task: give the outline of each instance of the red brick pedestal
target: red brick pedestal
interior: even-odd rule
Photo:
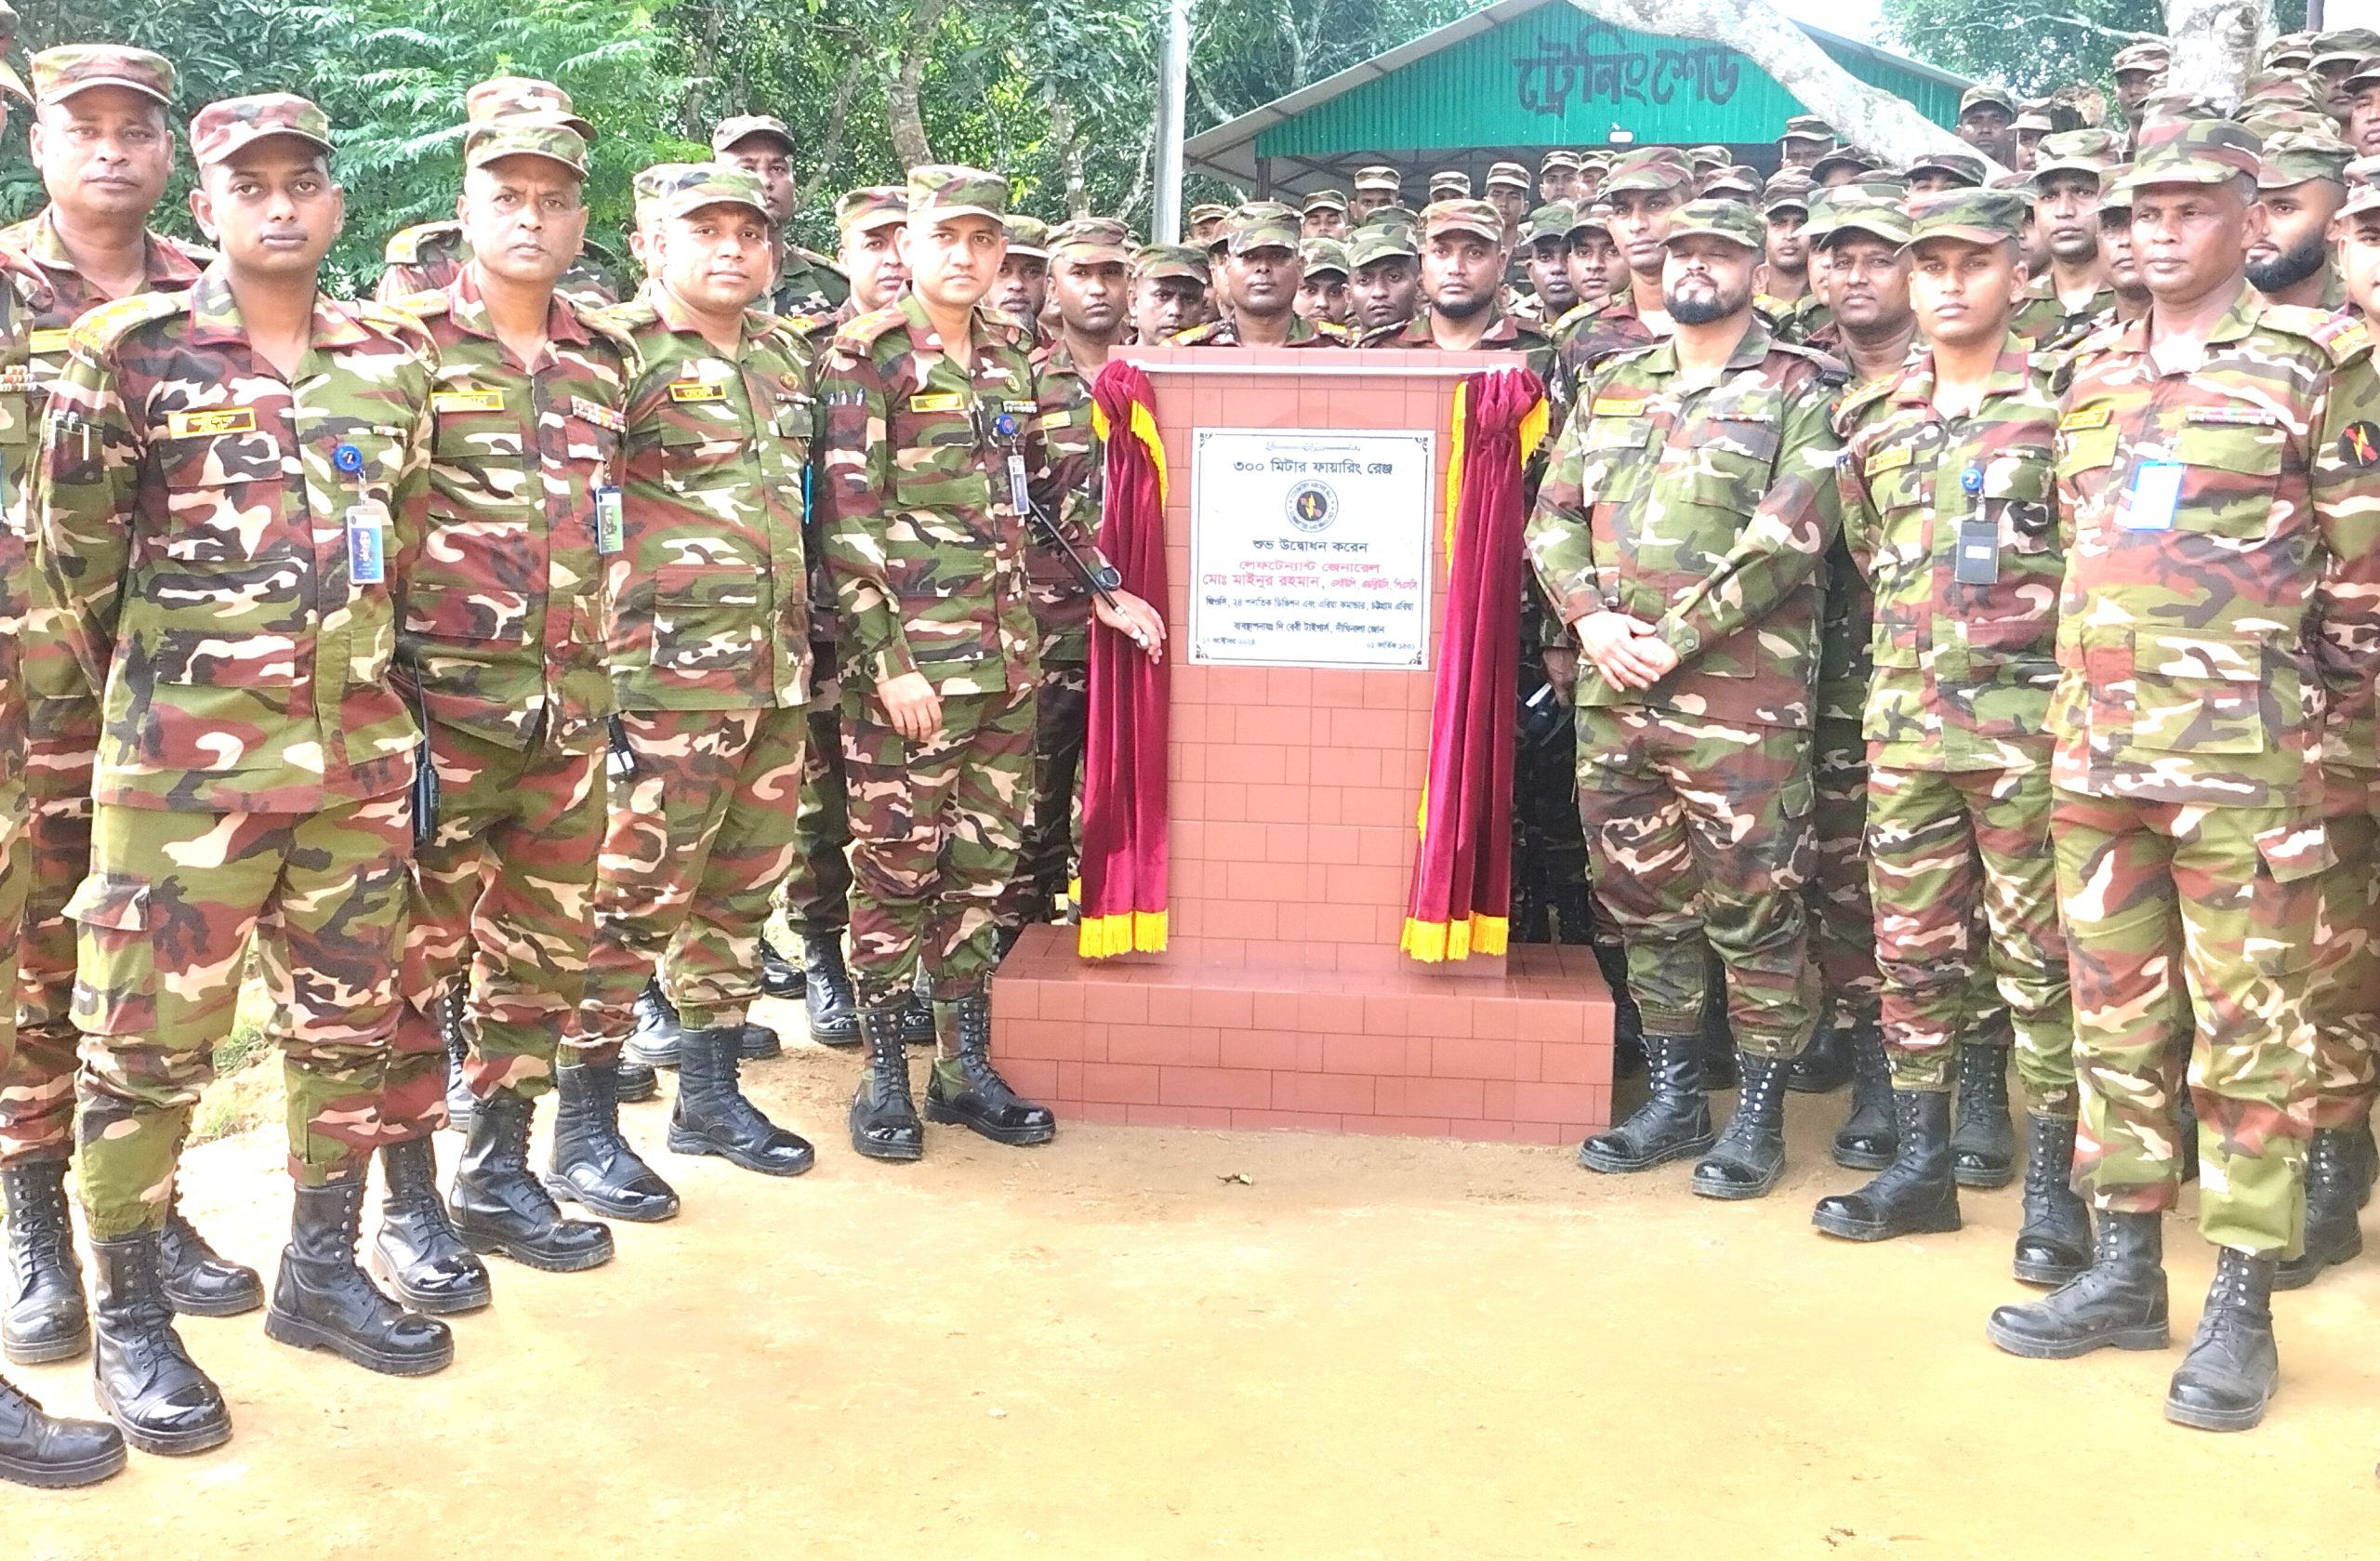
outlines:
[[[1073,928],[1032,928],[994,979],[995,1053],[1013,1084],[1075,1119],[1243,1128],[1286,1127],[1565,1143],[1608,1125],[1612,1005],[1589,949],[1514,944],[1510,956],[1424,967],[1397,952],[1416,846],[1433,695],[1432,671],[1196,666],[1187,660],[1192,429],[1432,430],[1438,437],[1432,509],[1441,509],[1454,374],[1509,364],[1501,354],[1132,350],[1154,384],[1168,461],[1172,699],[1170,782],[1170,938],[1167,952],[1093,961],[1077,957]],[[1443,623],[1444,552],[1434,546],[1433,639]]]

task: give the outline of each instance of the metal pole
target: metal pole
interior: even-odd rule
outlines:
[[[1168,244],[1179,242],[1183,229],[1183,150],[1185,134],[1186,81],[1190,49],[1190,0],[1170,0],[1167,33],[1161,53],[1160,105],[1154,221],[1156,241]]]

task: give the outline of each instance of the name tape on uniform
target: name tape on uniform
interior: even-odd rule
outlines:
[[[30,334],[30,351],[36,355],[41,355],[65,352],[69,348],[73,334],[71,328],[34,329]]]
[[[1871,476],[1897,470],[1910,465],[1913,457],[1913,446],[1901,444],[1878,452],[1868,458],[1865,469]]]
[[[1590,415],[1595,417],[1633,417],[1641,414],[1650,398],[1598,397],[1591,403]]]
[[[2103,405],[2080,409],[2062,415],[2058,424],[2058,432],[2069,432],[2099,429],[2108,426],[2111,417],[2111,409]]]
[[[669,398],[674,403],[709,403],[723,402],[728,394],[724,385],[711,382],[679,380],[671,383],[668,388]]]
[[[504,398],[501,390],[489,389],[433,391],[430,398],[433,414],[501,413],[504,409]]]
[[[174,438],[209,437],[257,432],[256,412],[252,407],[228,407],[168,412],[167,434]]]
[[[958,393],[946,392],[914,393],[909,399],[909,409],[914,412],[926,413],[954,412],[963,410],[966,399]]]

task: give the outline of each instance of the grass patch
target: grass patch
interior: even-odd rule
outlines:
[[[261,986],[251,977],[244,986],[231,1034],[217,1047],[213,1058],[216,1078],[204,1092],[193,1115],[190,1143],[204,1144],[269,1123],[282,1113],[284,1098],[278,1068],[273,1065],[279,1054],[265,1032],[271,1005]]]

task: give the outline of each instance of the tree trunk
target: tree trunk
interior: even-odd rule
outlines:
[[[2166,0],[2164,11],[2172,52],[2167,82],[2169,89],[2204,98],[2229,109],[2240,101],[2261,40],[2271,24],[2271,0]]]
[[[711,0],[707,8],[700,37],[691,62],[688,89],[681,115],[681,131],[687,139],[707,143],[710,128],[705,104],[705,88],[716,73],[720,44],[726,18],[727,0]]]
[[[1050,115],[1050,136],[1058,152],[1065,209],[1073,218],[1089,215],[1090,202],[1086,187],[1085,159],[1079,129],[1071,105],[1064,96],[1063,85],[1052,79],[1048,85],[1047,100]]]
[[[914,167],[932,163],[933,158],[921,116],[920,97],[922,78],[932,40],[953,0],[920,0],[913,10],[894,78],[887,89],[888,127],[893,146],[905,167]]]
[[[838,82],[821,143],[816,150],[817,170],[797,187],[796,210],[805,208],[840,163],[853,98],[873,61],[867,53],[856,52]]]

